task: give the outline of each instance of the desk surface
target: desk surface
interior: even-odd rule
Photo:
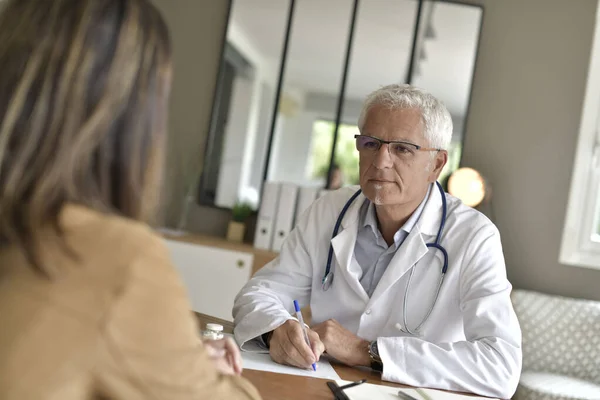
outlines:
[[[293,375],[279,374],[269,372],[253,370],[244,370],[243,375],[246,378],[257,388],[264,400],[281,400],[279,399],[300,400],[312,399],[319,400],[329,400],[333,399],[333,394],[326,385],[327,380]],[[381,380],[380,374],[369,369],[359,369],[333,363],[333,367],[342,379],[350,381],[365,379],[370,383],[396,387],[407,387]],[[217,323],[223,325],[225,333],[233,333],[233,323],[199,313],[195,313],[203,329],[206,323]]]

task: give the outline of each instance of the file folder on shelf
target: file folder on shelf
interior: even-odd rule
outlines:
[[[298,198],[296,210],[296,216],[294,226],[297,224],[298,220],[303,213],[307,209],[311,206],[313,202],[317,199],[318,193],[320,189],[316,187],[300,187],[298,194]]]
[[[259,211],[256,224],[256,228],[254,242],[254,247],[259,249],[270,250],[272,246],[275,226],[275,219],[277,214],[280,194],[280,184],[273,182],[264,182]]]
[[[293,227],[295,214],[296,205],[298,190],[298,186],[290,183],[282,183],[281,185],[278,208],[275,220],[275,227],[271,250],[278,252],[281,248],[284,241]]]

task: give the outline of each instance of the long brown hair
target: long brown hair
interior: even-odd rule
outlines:
[[[59,215],[65,204],[75,203],[103,212],[114,213],[138,220],[148,220],[154,212],[161,174],[171,65],[170,40],[165,22],[149,0],[7,0],[0,11],[0,244],[18,245],[35,266],[42,270],[36,254],[37,234],[43,226],[50,225],[60,234]]]

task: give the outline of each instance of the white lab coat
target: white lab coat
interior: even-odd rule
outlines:
[[[522,361],[520,327],[512,306],[510,297],[511,285],[507,279],[499,231],[483,214],[462,204],[458,199],[447,194],[447,219],[441,242],[448,252],[449,266],[436,304],[428,320],[415,337],[402,332],[404,295],[411,268],[415,269],[411,282],[407,303],[407,322],[412,331],[419,324],[431,305],[440,275],[441,253],[427,250],[426,243],[434,242],[441,219],[442,200],[438,189],[434,187],[419,220],[394,256],[370,299],[359,281],[363,271],[353,256],[359,221],[359,208],[366,198],[361,194],[353,203],[344,217],[339,234],[331,240],[333,228],[341,209],[357,187],[339,189],[323,196],[304,212],[297,225],[285,242],[278,258],[259,271],[245,286],[236,298],[233,311],[236,339],[241,346],[293,318],[293,300],[297,299],[302,306],[310,304],[313,325],[332,318],[361,338],[378,341],[378,349],[384,365],[382,379],[417,386],[471,392],[486,396],[509,398],[515,393],[520,374]],[[322,282],[330,243],[335,251],[332,267],[336,276],[329,291],[322,291]]]

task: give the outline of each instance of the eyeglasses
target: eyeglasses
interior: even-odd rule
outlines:
[[[377,138],[365,135],[355,135],[357,150],[362,153],[374,153],[378,151],[383,144],[388,144],[388,150],[390,154],[399,157],[404,157],[412,155],[417,151],[441,151],[441,149],[423,147],[413,143],[402,141],[387,141]]]

